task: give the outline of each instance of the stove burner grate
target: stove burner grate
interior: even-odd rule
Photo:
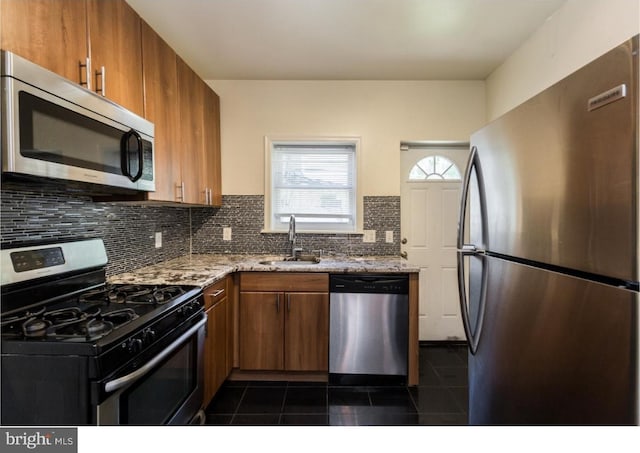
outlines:
[[[184,290],[178,286],[161,287],[155,286],[126,285],[114,287],[109,286],[84,293],[79,298],[79,303],[97,303],[106,304],[115,303],[119,304],[148,305],[160,305],[168,303],[176,297],[184,293]]]
[[[88,341],[95,340],[106,335],[140,316],[131,308],[125,308],[109,312],[103,314],[100,307],[91,306],[85,311],[75,307],[70,307],[47,312],[44,308],[36,312],[26,312],[3,321],[2,327],[3,335],[16,337],[21,336],[28,338],[55,339],[74,341]]]
[[[47,330],[51,325],[51,321],[46,320],[41,318],[30,318],[22,323],[22,331],[25,337],[33,338],[36,337],[43,337],[47,334]]]

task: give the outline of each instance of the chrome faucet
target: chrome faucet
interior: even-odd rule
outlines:
[[[295,260],[297,257],[298,252],[300,252],[303,250],[300,248],[296,248],[296,225],[295,216],[291,215],[289,220],[289,224],[288,239],[290,243],[291,251],[290,257]]]

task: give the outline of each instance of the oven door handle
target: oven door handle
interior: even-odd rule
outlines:
[[[205,317],[195,325],[193,326],[159,354],[140,368],[133,372],[119,378],[106,382],[104,387],[105,392],[109,393],[119,389],[140,378],[153,369],[155,366],[181,346],[184,341],[191,336],[206,324],[207,320],[207,317],[205,313]]]

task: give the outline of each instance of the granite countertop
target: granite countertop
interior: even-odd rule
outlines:
[[[241,271],[297,272],[363,273],[418,273],[419,269],[410,265],[404,260],[399,257],[389,256],[343,257],[333,256],[321,257],[319,264],[260,264],[260,261],[275,261],[282,260],[282,256],[272,255],[231,255],[198,254],[185,256],[109,277],[109,282],[114,283],[149,284],[169,284],[192,285],[204,287],[211,285],[231,273]]]

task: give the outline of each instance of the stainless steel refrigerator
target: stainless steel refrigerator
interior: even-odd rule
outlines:
[[[471,135],[471,152],[465,176],[459,226],[469,217],[468,231],[458,228],[458,275],[462,313],[469,346],[469,424],[638,424],[639,153],[638,44],[637,35]]]

